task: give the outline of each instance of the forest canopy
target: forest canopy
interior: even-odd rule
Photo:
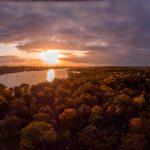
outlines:
[[[71,70],[68,74],[68,78],[64,79],[55,78],[53,82],[45,82],[30,86],[28,84],[24,84],[12,88],[8,88],[4,85],[0,84],[0,150],[34,150],[38,149],[43,150],[68,150],[66,149],[75,150],[84,150],[88,149],[95,150],[150,150],[150,68],[106,67],[102,67],[100,68],[96,67],[94,68],[78,68]],[[73,70],[75,70],[81,73],[73,73]]]

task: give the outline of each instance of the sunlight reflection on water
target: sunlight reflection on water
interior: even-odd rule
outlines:
[[[55,77],[55,73],[54,69],[50,69],[49,71],[48,69],[47,76],[47,81],[53,81],[53,80]]]
[[[7,87],[11,87],[18,86],[24,83],[26,83],[30,85],[34,85],[38,83],[48,81],[50,82],[54,80],[54,78],[64,78],[68,77],[68,73],[67,69],[51,69],[49,70],[37,71],[21,72],[6,74],[0,75],[0,83],[6,85]]]

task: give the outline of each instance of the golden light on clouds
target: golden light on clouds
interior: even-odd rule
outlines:
[[[68,51],[70,50],[49,50],[42,52],[38,53],[37,57],[45,63],[51,65],[65,65],[68,63],[65,60],[65,58],[80,57],[84,57],[87,53],[87,51],[72,50]]]
[[[61,64],[59,63],[61,63],[60,58],[64,58],[66,56],[60,53],[63,51],[59,50],[50,50],[48,51],[42,52],[38,54],[38,57],[45,62],[51,65]]]

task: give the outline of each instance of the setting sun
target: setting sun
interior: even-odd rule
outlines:
[[[40,59],[47,63],[51,65],[59,64],[60,62],[60,60],[58,59],[66,57],[62,54],[61,55],[61,50],[48,50],[50,51],[41,52],[38,56]]]

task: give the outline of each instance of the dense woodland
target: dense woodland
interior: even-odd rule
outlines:
[[[150,68],[120,68],[116,67],[108,68],[102,67],[104,68],[79,68],[75,70],[81,73],[74,73],[70,71],[67,79],[56,79],[50,83],[46,82],[31,86],[24,84],[17,87],[7,89],[4,85],[0,85],[0,150],[149,150],[150,148]]]

